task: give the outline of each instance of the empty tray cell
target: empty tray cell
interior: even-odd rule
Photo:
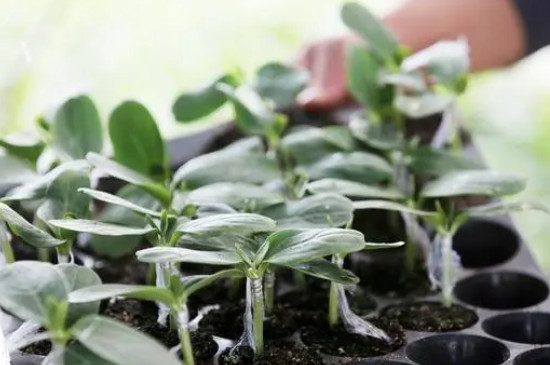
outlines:
[[[550,344],[550,313],[532,312],[523,312],[519,313],[512,313],[500,315],[487,319],[482,325],[484,331],[493,336],[508,341],[527,344]]]
[[[546,365],[550,364],[550,348],[546,347],[547,348],[541,348],[525,352],[517,357],[514,361],[514,365]]]

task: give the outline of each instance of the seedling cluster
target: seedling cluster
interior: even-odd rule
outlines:
[[[174,118],[186,124],[206,116],[228,103],[233,109],[235,125],[246,137],[217,151],[196,157],[170,172],[165,143],[150,112],[135,101],[124,102],[111,113],[107,125],[113,154],[105,154],[104,130],[98,113],[90,97],[78,96],[61,105],[53,115],[39,117],[36,135],[8,136],[0,140],[0,188],[6,191],[0,202],[0,241],[2,249],[0,275],[0,313],[3,319],[17,319],[17,327],[0,338],[9,358],[34,343],[51,342],[51,352],[44,357],[45,364],[195,364],[192,335],[202,330],[200,321],[208,311],[193,307],[193,299],[220,285],[236,303],[242,297],[242,336],[229,346],[228,359],[247,345],[260,360],[266,351],[266,322],[283,308],[292,317],[294,308],[279,305],[281,294],[310,295],[311,291],[326,291],[327,308],[321,316],[313,316],[331,331],[341,331],[390,344],[396,340],[388,332],[351,310],[348,293],[361,282],[348,266],[356,257],[369,255],[370,250],[386,249],[405,252],[401,268],[405,276],[420,268],[440,295],[443,308],[453,305],[453,288],[460,271],[460,258],[452,248],[453,236],[469,218],[544,207],[494,198],[516,194],[526,186],[523,179],[508,174],[483,170],[462,155],[456,119],[456,97],[465,89],[468,70],[468,46],[464,40],[445,41],[414,54],[400,46],[395,37],[365,9],[352,3],[343,6],[343,21],[365,41],[350,45],[347,54],[347,74],[350,92],[362,108],[348,124],[323,127],[296,127],[284,112],[293,106],[296,96],[307,86],[308,74],[277,62],[262,66],[251,80],[238,73],[225,74],[203,89],[178,96],[173,107]],[[156,303],[161,333],[177,332],[178,344],[170,350],[146,334],[106,315],[105,307],[129,299]],[[405,233],[390,242],[370,242],[369,225],[354,219],[355,211],[380,210],[387,212],[387,231]],[[106,264],[117,268],[125,258],[134,272],[146,265],[149,272],[138,281],[108,282],[100,275]],[[409,128],[410,119],[442,116],[444,120],[430,145]],[[105,180],[123,182],[120,189],[105,189]],[[465,204],[465,197],[483,198],[483,204]]]

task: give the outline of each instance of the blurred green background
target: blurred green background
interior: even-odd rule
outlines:
[[[199,2],[188,0],[20,0],[16,1],[0,0],[0,120],[0,135],[32,127],[35,118],[73,95],[86,92],[93,97],[105,118],[114,106],[127,99],[135,99],[147,105],[161,125],[164,137],[171,138],[208,124],[189,127],[178,125],[171,116],[170,109],[176,95],[183,90],[196,88],[209,81],[222,71],[238,67],[250,72],[263,63],[272,60],[292,60],[304,42],[344,31],[339,19],[340,0],[208,0]],[[476,76],[462,102],[465,116],[485,159],[492,168],[522,174],[529,178],[529,188],[521,197],[550,205],[550,50],[546,48],[513,67]],[[521,232],[533,249],[541,265],[550,273],[550,219],[537,213],[523,213],[514,216]],[[362,0],[375,11],[382,15],[398,4],[399,0]],[[222,111],[209,120],[224,120],[227,111]]]

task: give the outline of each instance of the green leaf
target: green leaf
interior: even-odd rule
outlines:
[[[525,179],[511,174],[485,170],[473,170],[471,171],[464,171],[447,174],[436,180],[428,183],[421,192],[421,195],[426,198],[434,198],[451,197],[473,195],[490,196],[495,197],[515,194],[523,190],[526,185]]]
[[[101,279],[93,270],[85,267],[73,264],[62,264],[56,266],[63,276],[67,284],[67,290],[69,293],[73,291],[101,284]],[[70,304],[67,318],[68,326],[80,318],[86,315],[99,313],[100,301],[89,301],[88,303],[80,304]]]
[[[297,131],[293,131],[282,138],[281,143],[284,148],[299,165],[310,165],[327,155],[334,153],[343,151],[343,145],[333,143],[335,142],[334,138],[330,138],[324,129],[311,127],[304,127],[306,128],[301,128]]]
[[[156,182],[148,177],[141,174],[114,161],[107,159],[100,155],[93,153],[87,155],[88,161],[99,171],[103,173],[138,186],[155,197],[166,206],[170,205],[171,199],[171,192],[164,186]]]
[[[124,208],[128,209],[134,212],[142,215],[160,218],[162,213],[155,211],[151,210],[133,203],[118,196],[97,190],[82,188],[77,191],[87,195],[95,199],[111,204],[117,205]]]
[[[49,219],[60,219],[69,215],[78,218],[85,218],[89,215],[91,200],[89,196],[82,194],[77,191],[81,188],[89,188],[91,185],[89,168],[83,169],[71,169],[63,172],[50,183],[46,190],[45,197],[50,204],[50,208],[54,215]]]
[[[393,93],[389,87],[380,84],[379,80],[382,67],[372,52],[364,46],[356,45],[348,45],[346,49],[346,62],[345,66],[347,87],[349,91],[355,100],[368,108],[369,112],[381,118],[384,112],[384,108],[392,107],[392,95]]]
[[[234,75],[226,74],[216,80],[211,84],[205,88],[194,92],[185,93],[179,96],[172,107],[172,111],[176,120],[182,122],[190,122],[207,116],[215,111],[224,105],[227,99],[224,93],[218,90],[216,86],[220,83],[237,86],[239,82]]]
[[[478,163],[454,152],[445,150],[433,148],[426,146],[415,148],[411,153],[412,160],[411,169],[416,175],[422,174],[432,176],[441,176],[459,170],[469,170],[480,169],[481,167]]]
[[[275,204],[281,203],[284,199],[282,195],[262,187],[255,185],[243,183],[214,183],[216,184],[207,185],[190,192],[188,197],[188,201],[197,205],[206,204],[225,204],[237,210],[241,211],[256,212]]]
[[[326,193],[333,193],[351,197],[364,198],[373,198],[395,200],[399,200],[405,198],[398,191],[392,188],[385,188],[339,179],[327,178],[308,183],[307,190],[315,194]]]
[[[293,269],[305,273],[305,274],[333,282],[344,285],[356,285],[360,280],[350,271],[343,269],[332,263],[324,259],[316,259],[289,267]]]
[[[109,132],[114,151],[114,160],[144,175],[161,182],[166,178],[168,166],[168,162],[165,144],[155,121],[147,109],[140,103],[133,101],[126,101],[117,107],[112,113],[109,120]]]
[[[178,303],[176,299],[168,289],[153,287],[155,286],[137,285],[109,284],[104,284],[85,287],[69,293],[69,303],[81,303],[98,302],[106,299],[118,297],[132,298],[136,299],[161,302],[170,307],[174,307],[178,305]]]
[[[437,114],[442,112],[452,103],[455,98],[454,96],[447,94],[439,94],[432,92],[421,93],[423,94],[412,95],[408,95],[404,93],[399,93],[394,100],[394,104],[397,109],[410,118],[417,119]]]
[[[40,230],[30,223],[4,203],[0,203],[0,219],[6,221],[12,233],[31,245],[38,248],[48,248],[58,246],[66,242],[65,241],[56,239],[44,231]]]
[[[372,14],[364,7],[357,3],[350,2],[343,6],[341,14],[343,22],[351,29],[360,35],[366,42],[376,55],[388,65],[393,65],[399,50],[399,44],[397,39],[385,25],[376,17]]]
[[[323,139],[330,143],[332,145],[338,147],[342,151],[352,151],[357,149],[357,144],[348,126],[339,126],[335,125],[321,128]]]
[[[241,260],[234,252],[220,251],[206,251],[194,250],[177,247],[154,247],[152,248],[144,249],[137,252],[136,255],[139,261],[150,263],[181,262],[216,265],[232,265],[241,262]]]
[[[324,229],[294,230],[284,230],[273,233],[267,239],[269,242],[269,249],[263,260],[272,264],[288,266],[294,265],[320,258],[337,254],[345,254],[362,250],[365,244],[363,235],[359,232],[347,229],[331,228]]]
[[[177,231],[189,234],[202,235],[237,234],[241,234],[245,235],[260,232],[268,232],[276,230],[276,222],[271,219],[258,214],[244,213],[236,213],[232,214],[220,214],[206,217],[184,222],[177,227]]]
[[[262,214],[276,220],[279,227],[290,228],[307,228],[334,227],[343,226],[353,218],[353,206],[350,200],[340,195],[334,194],[317,194],[300,200],[288,201],[286,203],[270,207],[263,211]]]
[[[92,365],[118,365],[103,359],[95,354],[79,343],[75,342],[71,342],[63,352],[63,356],[64,364]]]
[[[35,164],[45,147],[45,143],[37,135],[26,133],[18,133],[16,134],[12,134],[0,139],[0,147],[4,149],[10,156],[23,159],[30,163]]]
[[[190,189],[218,182],[236,182],[257,184],[277,179],[279,176],[279,172],[276,163],[268,158],[263,154],[249,153],[251,154],[236,154],[230,151],[219,151],[197,157],[189,161],[177,170],[174,176],[172,184],[173,187],[181,183],[185,183],[185,187]]]
[[[0,306],[11,313],[24,320],[30,320],[35,321],[43,325],[48,325],[50,322],[50,301],[61,302],[66,301],[67,295],[67,290],[65,281],[60,271],[56,269],[52,264],[32,261],[19,261],[0,269]]]
[[[75,161],[70,161],[62,164],[50,171],[44,175],[39,177],[35,180],[11,190],[2,201],[13,201],[26,200],[41,199],[45,197],[49,186],[57,179],[68,171],[77,171],[90,174],[90,166],[85,160],[77,160]]]
[[[415,209],[399,203],[382,200],[368,200],[366,201],[357,201],[353,202],[353,206],[355,210],[368,209],[374,209],[396,211],[400,212],[407,213],[419,216],[424,216],[428,217],[431,216],[435,216],[438,214],[435,212],[426,211]]]
[[[354,137],[371,147],[382,150],[391,150],[399,148],[403,143],[402,133],[396,128],[395,124],[391,123],[378,122],[376,123],[361,115],[354,115],[350,121],[349,127]]]
[[[3,171],[0,175],[0,189],[32,181],[37,178],[37,175],[28,162],[17,157],[6,155],[4,156],[0,156],[0,171]]]
[[[276,119],[276,115],[253,89],[243,84],[237,88],[224,84],[220,84],[216,87],[224,93],[233,106],[235,117],[235,122],[238,128],[245,134],[263,136],[268,136],[274,129]]]
[[[327,156],[310,166],[306,167],[306,171],[312,180],[327,178],[336,178],[364,183],[375,183],[391,179],[394,172],[392,168],[388,162],[379,156],[365,152],[352,152],[350,153],[337,153]]]
[[[366,242],[365,245],[364,249],[367,250],[377,250],[382,249],[397,248],[402,246],[406,243],[402,241],[398,241],[398,242],[385,243],[379,242],[374,243],[372,242]]]
[[[114,320],[100,316],[88,316],[80,320],[71,328],[71,332],[80,343],[98,356],[116,364],[149,365],[153,364],[174,365],[181,365],[180,361],[158,342],[150,337],[142,333]]]
[[[492,216],[504,214],[512,212],[520,212],[530,210],[540,211],[545,213],[550,214],[550,210],[544,205],[539,203],[533,202],[498,201],[500,202],[491,203],[466,209],[462,212],[468,216],[474,216],[479,217]]]
[[[91,246],[96,253],[110,257],[117,258],[129,253],[133,252],[143,238],[142,236],[106,236],[92,235],[90,242]],[[147,225],[145,217],[137,214],[133,211],[119,205],[108,205],[95,219],[99,221],[123,226],[138,227],[143,227]],[[161,207],[159,202],[149,194],[137,186],[131,185],[126,185],[117,192],[117,196],[138,206],[153,211],[158,211]]]
[[[123,236],[144,235],[152,232],[156,229],[152,227],[138,228],[140,227],[129,227],[89,220],[79,219],[67,219],[63,220],[53,220],[49,221],[50,225],[60,228],[76,232],[95,234],[105,236]]]
[[[293,105],[297,96],[307,85],[310,77],[306,71],[275,62],[263,65],[257,72],[256,77],[255,88],[262,98],[272,100],[275,104],[277,108],[287,108]]]
[[[88,96],[83,95],[68,100],[59,108],[55,114],[51,131],[54,144],[73,159],[81,159],[85,157],[88,152],[101,152],[103,145],[103,135],[101,121],[97,110],[93,102]]]
[[[223,270],[211,275],[202,275],[188,276],[182,279],[182,283],[184,288],[184,295],[187,297],[191,296],[195,292],[208,286],[215,281],[219,279],[230,278],[239,278],[244,276],[240,270],[234,269],[230,269],[226,270]]]

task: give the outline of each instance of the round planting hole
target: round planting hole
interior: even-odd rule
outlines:
[[[550,364],[550,348],[541,348],[525,352],[517,357],[514,361],[514,365],[546,365]]]
[[[463,225],[454,236],[453,241],[453,247],[461,258],[462,265],[466,268],[479,268],[492,266],[503,263],[512,258],[518,250],[519,246],[519,238],[512,230],[504,225],[494,222],[486,220],[472,220]]]
[[[473,276],[459,282],[454,289],[455,296],[462,301],[471,305],[487,309],[502,310],[509,310],[529,307],[538,304],[546,299],[549,294],[549,290],[546,284],[541,280],[532,276],[525,274],[513,272],[496,272],[494,273],[486,273]]]
[[[350,362],[346,363],[346,365],[409,365],[408,363],[398,362],[396,361],[380,360],[376,359],[378,360],[357,360]]]
[[[389,306],[382,311],[383,315],[391,317],[396,319],[404,329],[416,331],[431,332],[444,332],[455,331],[470,327],[478,321],[478,317],[475,312],[461,305],[454,304],[450,307],[445,307],[439,302],[430,302],[425,301],[421,302],[413,302]]]
[[[512,313],[495,316],[486,320],[482,325],[483,330],[491,335],[507,341],[528,344],[550,344],[550,314],[538,312],[525,312],[521,313]]]
[[[421,365],[470,365],[474,364],[493,365],[499,365],[505,362],[509,358],[510,353],[507,347],[503,344],[494,340],[480,336],[470,335],[449,334],[429,337],[416,341],[409,345],[406,351],[408,357],[415,362]]]

